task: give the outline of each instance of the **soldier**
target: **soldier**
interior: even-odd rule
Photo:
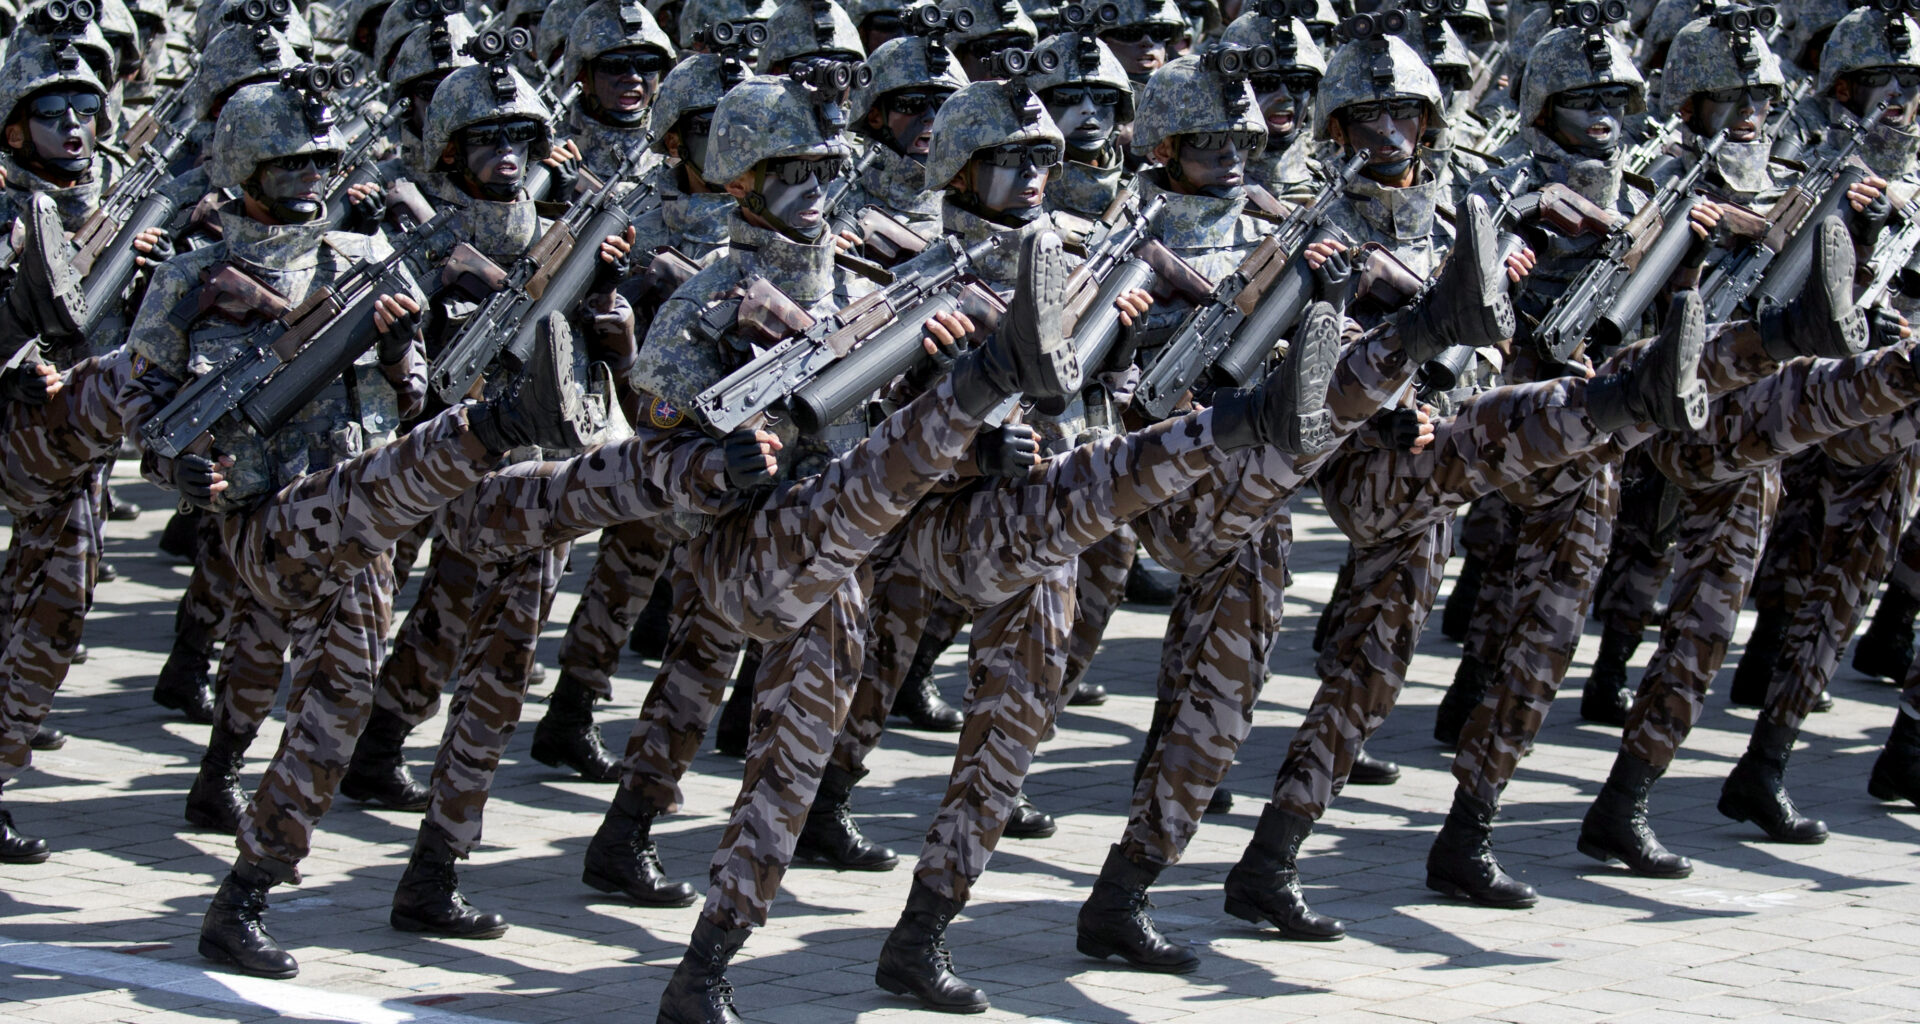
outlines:
[[[1904,678],[1906,668],[1914,659],[1914,619],[1920,612],[1920,526],[1910,521],[1899,539],[1886,588],[1882,592],[1873,619],[1856,644],[1851,664],[1855,670],[1874,677],[1897,680]]]
[[[1137,83],[1143,83],[1154,70],[1182,54],[1192,45],[1191,28],[1178,4],[1171,0],[1125,0],[1119,4],[1118,18],[1099,32],[1101,40],[1110,47],[1130,78]]]
[[[678,28],[677,40],[681,47],[695,52],[713,52],[713,48],[701,40],[703,30],[715,24],[728,23],[737,27],[767,22],[777,7],[775,0],[688,0],[677,20]],[[742,53],[745,60],[754,57],[751,47]]]
[[[567,123],[568,145],[577,150],[583,167],[603,181],[614,175],[628,156],[652,142],[646,113],[675,57],[674,45],[637,0],[597,0],[583,10],[566,33],[566,50],[560,81],[579,84],[582,92]]]
[[[1274,67],[1251,76],[1268,131],[1268,145],[1249,166],[1249,178],[1284,200],[1299,202],[1311,197],[1325,172],[1313,155],[1313,133],[1302,129],[1314,123],[1317,91],[1328,66],[1305,21],[1295,18],[1273,18],[1251,8],[1226,27],[1221,40],[1228,45],[1271,46],[1277,60]]]
[[[837,210],[868,253],[887,264],[902,262],[941,234],[939,191],[929,188],[923,171],[932,140],[930,130],[940,106],[968,81],[950,51],[938,37],[909,36],[884,43],[867,61],[873,79],[854,89],[849,107],[850,125],[869,141],[867,164]],[[920,242],[903,236],[875,216],[881,216],[917,235]]]
[[[857,30],[844,9],[832,0],[786,0],[766,22],[767,40],[759,50],[755,71],[761,74],[783,74],[794,62],[810,58],[851,62],[863,60],[867,55]]]
[[[964,11],[973,16],[971,27],[957,28],[950,36],[950,44],[960,58],[965,75],[969,82],[992,80],[997,77],[992,67],[994,56],[1006,49],[1034,50],[1039,38],[1037,27],[1017,0],[942,0],[941,9],[951,15]]]

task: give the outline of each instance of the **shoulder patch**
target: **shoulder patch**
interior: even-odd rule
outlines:
[[[664,399],[655,398],[646,407],[646,417],[649,424],[658,429],[666,429],[678,426],[685,421],[685,414],[675,406]]]

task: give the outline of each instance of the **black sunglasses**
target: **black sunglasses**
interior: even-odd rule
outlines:
[[[331,174],[340,166],[342,155],[336,152],[309,152],[278,157],[265,162],[271,166],[284,172],[299,172],[309,170],[315,170],[323,174]]]
[[[1350,105],[1340,113],[1348,123],[1364,124],[1376,121],[1384,116],[1397,120],[1412,120],[1422,115],[1426,108],[1425,101],[1417,98],[1403,98]]]
[[[952,93],[948,91],[929,92],[911,91],[901,91],[888,94],[882,101],[888,111],[905,116],[918,116],[938,109]]]
[[[845,157],[833,156],[824,158],[802,157],[778,158],[766,161],[765,170],[768,179],[776,179],[789,186],[798,186],[812,179],[825,182],[844,175],[850,168],[850,163]]]
[[[1847,77],[1862,87],[1869,89],[1879,89],[1897,79],[1902,88],[1913,88],[1920,85],[1920,68],[1910,67],[1880,67],[1859,70],[1847,73]]]
[[[523,145],[532,143],[542,136],[542,126],[532,121],[523,120],[470,126],[462,130],[462,139],[468,147],[477,149],[494,148],[506,144]]]
[[[1778,87],[1767,85],[1753,85],[1710,91],[1704,94],[1710,102],[1722,104],[1757,103],[1763,100],[1771,101],[1778,100],[1780,93]]]
[[[1591,111],[1601,108],[1624,110],[1632,101],[1633,89],[1625,85],[1605,85],[1569,90],[1558,94],[1554,99],[1555,106],[1574,111]]]
[[[1208,151],[1216,151],[1224,148],[1230,143],[1243,153],[1250,150],[1261,143],[1263,137],[1260,133],[1249,130],[1232,130],[1186,133],[1180,136],[1186,148]]]
[[[1164,45],[1170,43],[1186,34],[1188,30],[1184,27],[1155,23],[1139,23],[1111,29],[1101,33],[1101,38],[1111,41],[1132,44],[1137,44],[1150,37],[1154,42]]]
[[[71,94],[53,93],[38,96],[32,102],[30,114],[34,118],[47,121],[59,121],[70,110],[82,121],[89,120],[97,116],[103,108],[103,100],[99,95],[91,92],[76,92]]]
[[[634,75],[646,76],[659,74],[667,69],[669,61],[664,57],[654,52],[622,54],[618,53],[603,54],[592,59],[591,66],[595,73],[615,77]]]
[[[1103,107],[1117,106],[1121,98],[1121,91],[1113,87],[1075,85],[1060,85],[1049,90],[1049,102],[1056,106],[1073,107],[1089,100],[1096,106]]]
[[[1034,142],[1002,145],[978,152],[975,157],[997,168],[1020,169],[1030,167],[1041,169],[1056,166],[1061,160],[1061,146],[1050,142]]]
[[[1251,75],[1249,80],[1256,94],[1265,95],[1275,93],[1283,89],[1296,96],[1314,92],[1317,88],[1320,81],[1320,76],[1311,72],[1295,72],[1295,73]]]

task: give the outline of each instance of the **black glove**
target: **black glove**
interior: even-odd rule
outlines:
[[[570,159],[562,159],[549,166],[551,176],[546,197],[529,197],[533,199],[543,199],[550,202],[570,203],[580,178],[579,164]]]
[[[594,279],[590,285],[587,294],[594,295],[604,295],[613,293],[631,274],[633,255],[631,249],[627,254],[612,262],[600,258],[597,262]]]
[[[1353,259],[1346,250],[1332,255],[1313,272],[1318,299],[1341,306],[1352,278],[1354,269]]]
[[[1381,448],[1400,451],[1410,451],[1419,440],[1420,426],[1417,410],[1402,408],[1378,414],[1369,421],[1368,426],[1374,433],[1374,443]]]
[[[423,313],[416,310],[393,321],[386,332],[378,334],[377,355],[381,365],[392,366],[404,359],[410,346],[423,335]]]
[[[176,458],[174,469],[174,483],[177,490],[188,503],[199,508],[210,508],[213,501],[212,485],[216,482],[217,467],[212,460],[198,454],[187,454]]]
[[[1901,340],[1901,332],[1906,323],[1903,317],[1896,309],[1880,304],[1872,309],[1869,321],[1871,346],[1876,349],[1891,346]]]
[[[1850,231],[1856,245],[1870,251],[1878,242],[1881,233],[1891,216],[1893,209],[1891,195],[1883,189],[1878,198],[1864,210],[1854,211],[1850,203],[1844,208],[1852,213]]]
[[[773,483],[773,476],[766,468],[767,453],[761,448],[756,429],[740,428],[728,434],[722,441],[726,475],[730,485],[739,490],[750,490]]]
[[[171,235],[161,233],[150,250],[145,253],[140,254],[139,258],[143,259],[150,265],[167,261],[177,254]]]
[[[346,215],[342,220],[341,230],[366,235],[373,235],[379,232],[386,210],[385,192],[377,188],[369,194],[348,200]]]
[[[4,378],[0,378],[0,392],[9,400],[36,407],[45,405],[49,400],[47,380],[40,374],[36,363],[26,363],[6,372]]]
[[[979,432],[975,440],[975,458],[981,473],[986,476],[1005,477],[1025,476],[1039,461],[1040,446],[1033,428],[1025,424],[1002,424],[996,430]]]

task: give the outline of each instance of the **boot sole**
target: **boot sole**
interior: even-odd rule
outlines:
[[[203,936],[198,943],[198,954],[208,960],[230,966],[240,973],[252,976],[280,980],[292,978],[299,974],[298,966],[286,971],[266,971],[249,968],[243,965],[232,955]]]
[[[233,835],[239,830],[237,821],[230,827],[222,821],[216,819],[208,813],[189,807],[184,814],[184,818],[188,824],[205,831]]]
[[[1198,970],[1201,962],[1197,959],[1177,964],[1157,964],[1140,962],[1127,957],[1124,952],[1116,948],[1092,940],[1083,935],[1076,938],[1076,951],[1097,960],[1104,960],[1110,957],[1117,957],[1135,969],[1154,973],[1177,974],[1187,974]]]
[[[175,696],[155,691],[152,696],[153,702],[160,707],[180,714],[193,724],[212,724],[214,717],[213,711],[210,709],[202,713],[196,705],[191,705],[184,700]]]
[[[1033,840],[1050,838],[1056,834],[1058,830],[1057,825],[1041,830],[1031,830],[1017,832],[1005,829],[1002,834],[1006,838],[1021,840]]]
[[[0,864],[34,865],[46,862],[51,857],[51,849],[37,854],[24,856],[0,856]]]
[[[1482,906],[1498,909],[1523,909],[1535,906],[1538,902],[1538,896],[1522,900],[1503,901],[1484,898],[1453,882],[1429,873],[1426,879],[1426,885],[1429,889],[1451,898],[1467,901]]]
[[[29,251],[35,253],[48,285],[54,309],[66,330],[75,333],[80,331],[89,312],[85,298],[83,281],[69,259],[57,258],[55,250],[62,250],[60,255],[78,256],[68,241],[56,207],[50,199],[45,202],[31,201],[28,206],[29,233],[38,237],[28,244]]]
[[[1853,312],[1853,248],[1850,235],[1844,225],[1832,218],[1818,226],[1816,257],[1822,266],[1845,272],[1824,274],[1824,280],[1816,279],[1820,267],[1811,269],[1807,294],[1820,296],[1829,316],[1834,312],[1848,311],[1837,329],[1841,339],[1841,350],[1835,352],[1815,351],[1806,354],[1824,357],[1847,358],[1865,352],[1872,341],[1863,315]]]
[[[875,977],[876,983],[880,988],[892,994],[912,998],[924,1008],[937,1012],[960,1014],[975,1014],[985,1012],[991,1008],[991,1004],[987,1002],[960,1004],[944,1004],[932,1001],[915,991],[907,984],[894,978],[888,974],[877,972]]]
[[[620,777],[619,770],[616,766],[610,775],[603,776],[591,773],[566,758],[536,749],[529,752],[534,759],[540,763],[549,767],[566,770],[586,781],[597,783],[608,783],[617,782]]]
[[[1673,392],[1661,398],[1655,419],[1656,425],[1672,430],[1698,430],[1706,424],[1708,402],[1705,386],[1698,378],[1698,364],[1704,349],[1704,311],[1697,292],[1688,292],[1673,301],[1671,315],[1678,320],[1678,331],[1656,343],[1661,348],[1656,358],[1668,364],[1657,372],[1673,383]]]
[[[390,914],[390,924],[394,929],[405,932],[429,934],[445,938],[485,940],[503,937],[511,926],[504,924],[498,927],[477,932],[456,932],[440,928],[426,921],[395,911]]]
[[[1286,358],[1287,363],[1283,370],[1283,400],[1290,410],[1284,436],[1278,439],[1277,447],[1297,455],[1311,455],[1324,451],[1334,443],[1333,416],[1325,407],[1326,397],[1341,356],[1340,321],[1329,305],[1318,304],[1310,307],[1304,324]]]
[[[1061,332],[1066,287],[1073,268],[1057,234],[1045,231],[1031,241],[1035,330],[1034,364],[1022,368],[1042,379],[1021,382],[1030,397],[1064,396],[1077,391],[1082,382],[1082,371],[1072,339]]]
[[[1488,344],[1513,337],[1517,329],[1517,319],[1506,283],[1506,267],[1495,264],[1485,279],[1477,282],[1475,305],[1482,310],[1483,339],[1470,343]],[[1498,225],[1493,224],[1491,213],[1483,199],[1474,196],[1460,211],[1462,228],[1458,233],[1453,257],[1471,260],[1473,266],[1482,267],[1498,253]]]
[[[1287,926],[1265,914],[1256,905],[1229,896],[1225,902],[1225,911],[1233,916],[1257,925],[1270,925],[1278,930],[1281,937],[1294,941],[1305,941],[1326,942],[1337,941],[1345,937],[1344,931],[1330,934],[1307,932]]]
[[[639,906],[669,908],[690,906],[697,901],[697,894],[691,894],[683,898],[677,898],[671,901],[647,900],[639,897],[623,887],[617,882],[603,875],[589,871],[583,873],[582,880],[587,886],[599,892],[620,895]]]
[[[1640,877],[1664,879],[1688,878],[1692,872],[1691,866],[1671,873],[1660,873],[1633,868],[1626,860],[1618,854],[1583,837],[1576,844],[1577,851],[1604,864],[1611,864],[1617,861],[1631,873]]]
[[[431,801],[431,797],[415,802],[397,803],[386,800],[381,796],[364,789],[343,782],[340,788],[340,794],[367,807],[409,813],[424,813]]]
[[[855,864],[843,862],[818,854],[801,854],[796,852],[792,863],[827,868],[838,871],[884,872],[894,870],[900,862],[897,856],[884,861],[871,864]]]

